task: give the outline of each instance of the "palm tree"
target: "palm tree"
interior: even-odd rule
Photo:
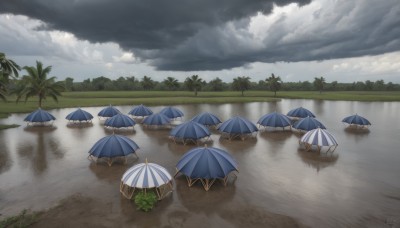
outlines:
[[[144,76],[141,81],[141,84],[144,90],[149,90],[154,88],[155,84],[153,80],[150,78],[152,77]]]
[[[3,72],[0,71],[0,99],[3,99],[1,100],[6,101],[7,89],[5,81],[4,83],[5,79],[3,77]]]
[[[320,91],[320,95],[321,94],[325,83],[325,79],[324,77],[320,77],[320,78],[315,77],[314,81],[313,83],[316,89]]]
[[[250,78],[248,77],[242,76],[244,77],[238,77],[233,79],[233,81],[232,86],[234,90],[241,91],[242,96],[244,96],[244,91],[249,89],[251,84],[250,82]]]
[[[177,90],[175,89],[179,88],[179,84],[178,80],[173,77],[167,77],[163,82],[168,89],[171,90]]]
[[[5,54],[0,52],[0,72],[2,72],[2,75],[1,73],[0,77],[3,78],[3,82],[8,82],[10,76],[18,77],[18,71],[22,70],[21,69],[19,65],[17,64],[12,60],[6,58]]]
[[[26,66],[23,69],[27,71],[28,75],[23,76],[21,83],[25,86],[17,93],[17,103],[21,97],[25,96],[25,102],[31,97],[37,96],[39,99],[38,104],[40,108],[42,105],[42,100],[45,100],[47,96],[49,96],[58,103],[58,96],[61,96],[61,92],[65,89],[63,82],[55,82],[55,77],[46,78],[50,72],[52,68],[51,66],[44,68],[41,62],[37,61],[36,63],[36,67],[32,67]]]
[[[270,89],[270,90],[274,92],[274,97],[276,97],[276,92],[280,90],[281,86],[281,78],[279,76],[275,77],[276,76],[272,73],[270,77],[266,79],[266,81]]]
[[[191,77],[187,77],[184,83],[185,83],[186,87],[187,86],[190,91],[194,91],[195,92],[195,96],[197,96],[198,91],[201,90],[202,86],[204,81],[196,75],[192,75]]]

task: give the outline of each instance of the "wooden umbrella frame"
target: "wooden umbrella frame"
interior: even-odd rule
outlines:
[[[99,158],[92,155],[88,155],[88,159],[92,161],[96,164],[98,163],[99,159],[104,160],[105,160],[108,165],[111,166],[114,161],[121,158],[124,159],[124,164],[127,164],[127,160],[129,155],[125,156],[109,157],[101,157]],[[136,156],[136,161],[139,158],[135,151],[134,153],[131,153]]]
[[[215,182],[216,180],[220,180],[223,184],[225,186],[226,186],[229,180],[229,176],[230,178],[231,174],[234,178],[235,181],[237,179],[237,175],[233,173],[233,171],[223,178],[214,178],[210,179],[204,178],[190,178],[190,177],[185,175],[185,177],[188,183],[188,186],[191,187],[198,181],[200,181],[206,191],[208,191]],[[179,172],[178,169],[174,177],[175,179]]]
[[[138,189],[144,191],[145,195],[148,190],[154,190],[156,193],[159,201],[166,197],[166,195],[167,195],[173,191],[173,189],[172,180],[167,183],[158,187],[148,188],[142,188],[132,187],[123,183],[123,181],[120,182],[120,191],[122,195],[128,199],[132,199],[136,190]]]

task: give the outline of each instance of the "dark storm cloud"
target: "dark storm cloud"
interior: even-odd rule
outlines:
[[[304,61],[373,55],[400,50],[400,5],[397,0],[377,1],[372,6],[371,1],[339,1],[336,5],[314,11],[312,21],[304,25],[298,21],[290,21],[285,15],[268,27],[268,32],[258,44],[253,35],[248,31],[249,17],[261,12],[269,15],[275,2],[284,5],[294,2],[304,5],[310,2],[306,0],[269,1],[227,0],[216,1],[212,0],[195,1],[183,0],[175,1],[153,0],[77,0],[73,1],[57,0],[15,0],[0,2],[0,13],[21,14],[44,21],[46,25],[43,29],[69,31],[79,38],[95,42],[117,42],[123,49],[133,51],[136,57],[146,61],[160,70],[218,70],[242,66],[250,62]]]

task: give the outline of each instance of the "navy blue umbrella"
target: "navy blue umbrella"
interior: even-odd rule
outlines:
[[[243,117],[234,117],[222,123],[218,128],[219,131],[225,133],[229,134],[233,137],[229,137],[232,138],[238,136],[240,136],[253,133],[258,131],[258,129],[255,124],[254,124],[245,118]]]
[[[143,120],[143,124],[145,125],[154,126],[158,126],[165,125],[169,124],[171,120],[166,116],[165,115],[160,113],[156,113],[148,116]]]
[[[103,117],[108,118],[120,113],[120,111],[116,108],[110,105],[109,106],[101,110],[98,114],[99,117]]]
[[[93,117],[89,112],[85,111],[80,108],[78,108],[78,109],[73,112],[72,112],[66,116],[66,119],[70,121],[84,121],[88,122],[92,120],[93,118]]]
[[[290,110],[287,114],[287,116],[292,117],[300,118],[304,118],[309,116],[311,117],[315,117],[315,115],[310,111],[309,110],[302,107],[301,107],[294,109]]]
[[[132,140],[127,137],[120,135],[114,134],[109,136],[104,137],[94,144],[94,145],[89,151],[89,157],[98,159],[99,158],[108,158],[108,164],[111,165],[112,163],[112,158],[121,157],[125,157],[131,154],[137,154],[135,153],[140,147]]]
[[[351,116],[346,117],[341,121],[350,125],[367,126],[372,124],[365,118],[356,114]]]
[[[133,127],[136,123],[133,119],[126,115],[119,113],[110,118],[106,120],[104,124],[106,127],[117,128],[126,128]]]
[[[133,108],[128,114],[134,116],[139,117],[143,117],[148,116],[154,113],[153,112],[153,111],[147,107],[141,104],[141,105],[138,106]]]
[[[25,117],[24,121],[30,123],[43,123],[52,121],[56,119],[55,117],[46,111],[40,108],[35,111],[31,113],[26,117]]]
[[[222,179],[226,185],[228,175],[233,171],[238,171],[237,163],[233,157],[227,152],[223,150],[217,148],[211,147],[199,147],[191,150],[184,154],[178,162],[176,166],[177,172],[175,176],[179,173],[184,174],[187,178],[190,186],[192,186],[197,180],[201,181],[205,189],[207,192],[216,179]]]
[[[295,123],[294,122],[293,128],[299,130],[308,131],[319,128],[324,129],[326,129],[326,127],[320,122],[316,119],[312,117],[307,117],[303,119],[301,119]]]
[[[286,116],[282,114],[275,112],[272,113],[264,115],[259,119],[257,123],[262,126],[267,127],[272,127],[277,128],[275,127],[280,127],[285,128],[283,127],[291,126],[291,120]]]
[[[184,144],[186,141],[190,141],[194,142],[199,139],[205,138],[210,136],[211,134],[208,128],[203,125],[193,121],[188,121],[177,126],[173,129],[171,130],[170,135],[174,140],[178,139],[179,140],[183,140]]]
[[[172,107],[167,107],[163,109],[159,112],[161,113],[168,117],[169,118],[174,119],[179,117],[183,117],[184,116],[183,112],[176,108]]]
[[[221,123],[222,121],[216,116],[212,114],[207,112],[204,112],[192,118],[192,121],[194,121],[198,123],[202,124],[206,126],[215,126]]]

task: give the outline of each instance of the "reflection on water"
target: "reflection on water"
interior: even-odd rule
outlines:
[[[12,161],[10,157],[8,147],[3,137],[2,136],[2,132],[0,132],[0,146],[1,144],[0,153],[0,174],[10,169],[11,165],[12,165]]]
[[[235,194],[236,190],[235,184],[232,180],[228,182],[226,187],[222,182],[217,180],[210,189],[209,191],[205,191],[202,185],[199,181],[190,187],[188,186],[186,178],[182,175],[178,175],[176,179],[176,191],[178,198],[184,207],[186,207],[189,211],[198,213],[201,212],[206,214],[210,214],[214,213],[220,209],[224,207],[225,204],[231,201]]]
[[[304,163],[311,167],[316,169],[317,171],[318,172],[323,169],[327,167],[332,166],[336,163],[339,157],[339,155],[335,153],[328,152],[328,153],[301,150],[299,149],[297,154],[301,159]]]
[[[51,132],[57,129],[54,127],[27,127],[23,130],[36,135],[35,141],[25,142],[18,147],[18,154],[23,159],[19,160],[25,164],[30,163],[30,166],[36,175],[40,175],[47,169],[48,165],[48,154],[51,153],[55,159],[62,159],[65,153],[64,149],[59,145],[59,141],[50,135],[50,131]]]
[[[0,131],[0,214],[6,215],[19,213],[23,208],[44,209],[56,204],[59,200],[74,194],[83,194],[100,197],[114,218],[128,226],[176,227],[180,224],[193,225],[190,221],[207,221],[215,226],[232,226],[229,216],[240,213],[245,220],[251,211],[257,211],[262,215],[267,211],[291,216],[312,227],[357,227],[359,223],[366,227],[371,226],[369,218],[373,217],[383,221],[390,216],[400,221],[400,202],[397,194],[400,190],[400,156],[398,152],[398,140],[400,136],[400,125],[386,120],[395,120],[400,109],[400,102],[345,102],[300,100],[283,100],[279,102],[211,105],[187,105],[175,106],[185,112],[184,122],[201,112],[211,112],[225,121],[234,116],[240,115],[255,123],[262,115],[276,111],[283,113],[300,106],[310,109],[336,138],[339,144],[334,153],[323,154],[299,150],[298,140],[302,135],[288,131],[260,132],[256,137],[243,140],[231,140],[221,139],[218,130],[212,130],[210,146],[229,151],[238,163],[239,171],[237,180],[225,187],[218,182],[207,192],[200,186],[188,187],[185,179],[180,177],[175,180],[173,194],[159,203],[152,213],[139,213],[132,202],[120,196],[119,183],[123,173],[130,167],[146,160],[159,164],[174,175],[176,164],[184,153],[198,146],[175,144],[168,138],[170,129],[148,129],[136,124],[134,133],[124,134],[139,145],[138,160],[125,165],[119,163],[112,166],[91,163],[87,158],[89,149],[100,139],[114,132],[105,130],[99,119],[94,118],[92,125],[81,127],[70,127],[64,117],[76,109],[61,109],[50,111],[57,118],[53,128],[36,127],[28,128],[23,127]],[[345,128],[341,121],[344,117],[354,113],[366,114],[375,125],[367,131],[355,131]],[[15,114],[1,121],[6,124],[23,123],[24,114]],[[84,108],[92,114],[98,113],[103,107]],[[130,111],[130,106],[116,107],[121,110]],[[150,107],[156,112],[163,107]],[[236,209],[227,212],[227,207]],[[374,227],[385,227],[379,224]],[[245,205],[246,211],[241,211]]]

